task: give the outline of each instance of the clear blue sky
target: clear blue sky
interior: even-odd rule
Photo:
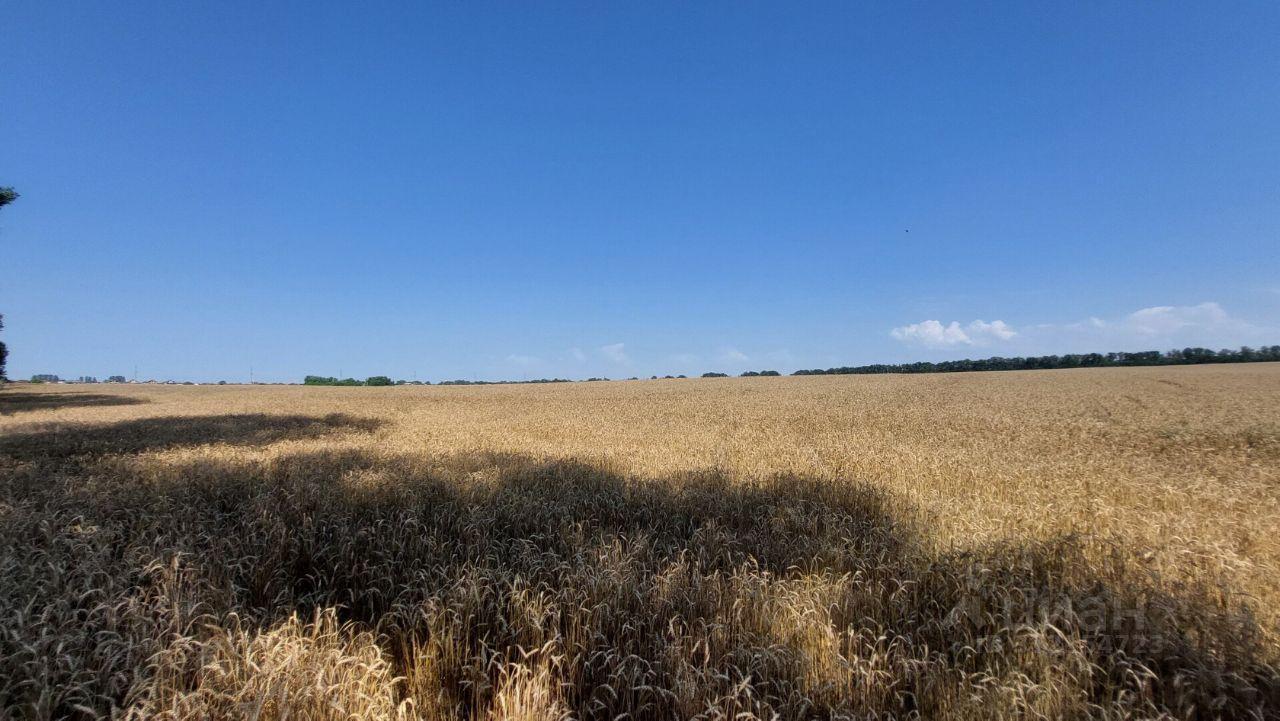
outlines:
[[[0,179],[23,196],[0,213],[0,303],[13,378],[40,372],[208,380],[297,380],[308,373],[431,379],[624,376],[1078,351],[1280,343],[1280,2],[1249,3],[761,4],[346,3],[2,3],[0,14]]]

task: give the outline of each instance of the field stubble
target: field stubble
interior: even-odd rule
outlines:
[[[1276,717],[1280,703],[1280,500],[1280,365],[1229,366],[943,375],[688,380],[536,386],[409,388],[183,387],[14,388],[0,392],[0,705],[13,718],[704,718]]]

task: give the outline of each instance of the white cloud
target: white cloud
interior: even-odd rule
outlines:
[[[1194,305],[1178,306],[1167,305],[1146,307],[1115,318],[1093,317],[1065,324],[1045,323],[1028,326],[1019,337],[1019,351],[1031,354],[1075,352],[1101,352],[1164,349],[1189,346],[1201,346],[1217,348],[1270,342],[1278,334],[1275,328],[1257,325],[1233,316],[1217,302],[1205,302]]]
[[[1154,306],[1140,309],[1115,320],[1091,318],[1087,321],[1049,327],[1050,331],[1059,331],[1069,339],[1074,339],[1077,345],[1107,346],[1101,350],[1127,349],[1136,347],[1177,346],[1200,346],[1223,347],[1266,341],[1274,336],[1275,330],[1258,326],[1231,315],[1218,302],[1204,302],[1196,305],[1180,306]]]
[[[732,363],[744,363],[750,361],[750,357],[735,348],[729,347],[722,350],[719,357],[721,361]]]
[[[938,320],[926,320],[921,322],[891,329],[890,335],[897,340],[909,343],[916,343],[929,347],[938,348],[972,344],[971,340],[960,327],[958,322],[952,321],[949,326],[943,326]]]
[[[1001,319],[990,322],[975,320],[962,327],[956,320],[945,326],[938,320],[926,320],[921,322],[895,328],[890,331],[890,335],[897,340],[932,348],[949,348],[961,346],[981,346],[993,342],[1009,340],[1018,334]]]
[[[532,356],[517,354],[510,354],[506,360],[511,364],[526,366],[536,364],[540,362],[539,358]]]
[[[568,352],[570,357],[577,362],[584,362],[587,357],[580,347],[572,347]]]
[[[625,352],[625,343],[616,343],[602,346],[599,350],[606,358],[616,363],[623,364],[629,363],[630,359]]]
[[[968,325],[967,332],[971,338],[978,342],[982,339],[988,339],[998,341],[1009,340],[1018,334],[1002,320],[996,320],[989,323],[981,320],[975,320]]]
[[[1229,347],[1271,342],[1280,330],[1273,327],[1256,325],[1234,316],[1217,302],[1204,302],[1183,306],[1164,305],[1142,308],[1118,317],[1108,318],[1091,317],[1070,323],[1038,323],[1021,326],[1017,331],[1004,322],[976,320],[964,325],[955,321],[945,324],[937,320],[926,320],[890,330],[891,337],[905,343],[935,349],[964,349],[998,344],[1019,353],[1031,355],[1072,352],[1101,352],[1163,349],[1188,346]]]
[[[1216,302],[1206,302],[1193,306],[1159,306],[1146,308],[1130,313],[1120,324],[1142,336],[1168,336],[1191,329],[1215,332],[1236,330],[1241,331],[1252,329],[1250,325],[1232,317]]]

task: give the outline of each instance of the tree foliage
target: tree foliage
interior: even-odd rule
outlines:
[[[339,379],[335,377],[326,377],[309,375],[304,378],[304,385],[341,386],[364,386],[365,382],[353,378]]]
[[[1280,345],[1255,348],[1245,346],[1237,350],[1225,349],[1216,351],[1206,348],[1195,347],[1165,351],[1122,352],[1056,355],[1028,357],[993,357],[984,359],[902,364],[880,364],[794,371],[793,375],[912,373],[1058,369],[1100,367],[1118,367],[1280,361]]]

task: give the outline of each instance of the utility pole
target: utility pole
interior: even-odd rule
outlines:
[[[254,372],[252,364],[250,367],[250,374],[249,372],[250,380],[250,385],[254,385]]]

